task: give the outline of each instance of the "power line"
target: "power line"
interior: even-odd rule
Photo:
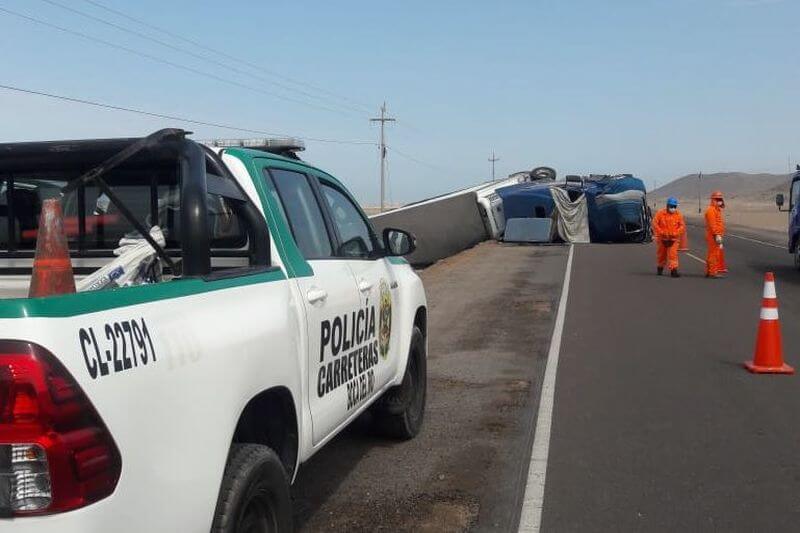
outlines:
[[[4,13],[68,34],[75,36],[136,55],[153,61],[227,84],[289,101],[339,114],[344,114],[342,111],[324,106],[307,102],[238,82],[198,69],[162,58],[80,32],[59,26],[37,18],[1,7],[0,12]]]
[[[376,146],[375,142],[371,141],[330,139],[301,136],[270,132],[262,130],[235,126],[233,125],[189,118],[155,112],[134,108],[99,102],[81,98],[72,97],[41,91],[33,90],[5,84],[0,84],[0,89],[45,97],[62,101],[112,110],[125,112],[186,123],[261,135],[279,137],[293,137],[308,141],[340,144],[369,145]]]
[[[293,84],[303,87],[309,88],[319,92],[359,106],[363,112],[369,112],[369,106],[342,95],[335,93],[323,88],[301,81],[292,78],[267,69],[262,66],[204,44],[196,40],[181,35],[127,14],[119,10],[107,6],[96,0],[83,0],[87,3],[113,14],[160,33],[189,44],[227,59],[254,69]]]
[[[402,157],[421,165],[437,171],[450,172],[451,171],[441,166],[426,162],[397,149],[397,148],[390,146],[385,147],[391,151]]]
[[[262,73],[282,80],[291,84],[326,95],[332,103],[336,103],[333,99],[338,99],[341,105],[355,111],[362,113],[370,111],[370,106],[361,102],[310,83],[289,77],[237,56],[228,53],[162,27],[153,24],[106,5],[96,0],[84,0],[85,3],[154,31],[191,45]],[[169,47],[208,61],[218,62],[212,59],[175,46],[128,28],[117,28],[141,37],[150,39]],[[420,133],[421,129],[405,120],[397,120],[396,124],[412,131]],[[285,85],[257,76],[257,78],[268,83],[272,83],[288,90],[294,90]],[[224,63],[225,67],[240,73],[246,73],[228,64]],[[322,97],[305,92],[298,91],[314,98],[321,99]],[[78,10],[58,4],[59,6],[77,13]],[[105,24],[113,25],[115,23],[100,19]],[[53,0],[42,0],[42,1],[55,4]],[[255,76],[252,72],[245,75]],[[90,15],[83,15],[95,18]]]
[[[141,32],[91,14],[86,12],[63,4],[55,0],[39,0],[46,3],[115,29],[155,43],[169,49],[235,72],[242,75],[251,77],[260,81],[274,85],[284,90],[296,93],[325,102],[328,98],[319,96],[266,78],[245,70],[236,67],[232,65],[172,44]],[[363,116],[362,111],[350,105],[344,105],[333,102],[328,102],[334,105],[338,105],[352,111],[357,112],[359,116]]]

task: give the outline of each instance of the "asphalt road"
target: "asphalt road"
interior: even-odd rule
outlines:
[[[399,443],[374,437],[367,416],[339,436],[302,467],[293,489],[296,526],[303,531],[515,531],[520,509],[539,393],[568,251],[567,247],[526,247],[485,243],[422,271],[429,304],[429,369],[428,406],[423,431],[415,440]]]
[[[752,358],[765,270],[775,272],[787,363],[800,367],[800,271],[795,271],[783,235],[735,230],[745,237],[770,240],[773,246],[731,236],[725,241],[729,276],[721,281],[703,278],[704,264],[686,255],[681,256],[682,279],[655,276],[655,245],[577,245],[557,378],[543,514],[542,531],[796,531],[800,526],[800,376],[751,375],[742,368],[742,361]],[[704,242],[700,228],[690,228],[691,254],[705,257]]]

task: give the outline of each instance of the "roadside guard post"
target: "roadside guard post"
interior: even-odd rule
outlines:
[[[766,272],[765,279],[761,312],[754,357],[752,361],[748,361],[743,364],[751,373],[793,374],[795,369],[784,363],[778,308],[774,276],[772,272]]]
[[[29,290],[29,297],[40,297],[58,294],[75,293],[76,289],[66,236],[64,232],[64,221],[60,201],[56,199],[46,199],[43,203],[40,218],[31,282]]]

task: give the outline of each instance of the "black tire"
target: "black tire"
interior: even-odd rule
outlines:
[[[266,446],[254,444],[234,444],[231,449],[225,469],[211,532],[216,533],[233,533],[292,532],[292,512],[288,478],[280,460],[274,451]]]
[[[800,270],[800,243],[795,244],[795,249],[793,255],[794,261],[794,265],[796,269]]]
[[[420,329],[415,326],[412,333],[408,360],[402,383],[390,389],[378,403],[375,415],[375,422],[378,430],[385,436],[401,440],[408,440],[414,438],[420,431],[423,423],[427,392],[427,360],[425,339]]]

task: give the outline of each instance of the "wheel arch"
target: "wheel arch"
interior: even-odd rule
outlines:
[[[270,447],[279,457],[290,480],[293,479],[298,465],[299,445],[298,411],[292,394],[288,388],[279,386],[262,391],[249,400],[238,419],[231,444],[260,444]]]
[[[414,319],[414,326],[418,327],[422,333],[424,338],[427,340],[427,308],[424,306],[420,306],[416,311]]]

